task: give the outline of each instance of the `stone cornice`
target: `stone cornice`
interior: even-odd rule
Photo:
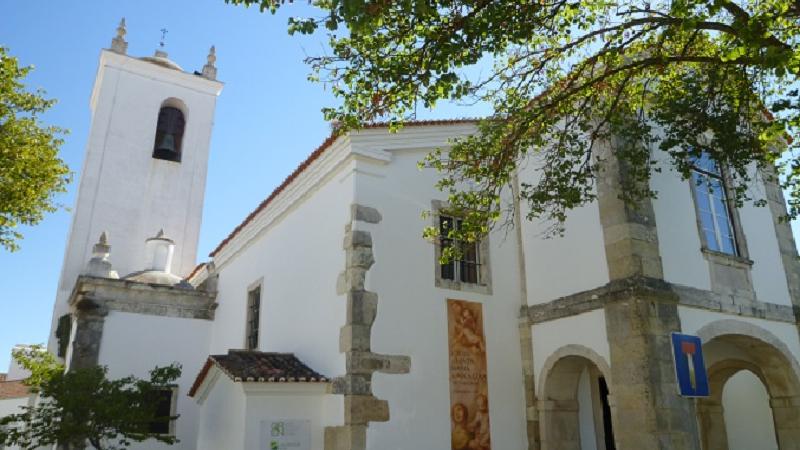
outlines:
[[[102,50],[98,67],[98,74],[90,99],[90,106],[94,109],[99,89],[102,83],[102,74],[108,67],[146,77],[153,78],[153,74],[158,74],[159,79],[169,82],[209,95],[218,96],[223,88],[223,82],[212,80],[194,74],[160,66],[129,55],[124,55],[108,50]]]
[[[213,320],[216,306],[215,299],[217,294],[198,290],[169,286],[136,282],[127,280],[99,278],[82,275],[78,278],[69,300],[69,305],[76,310],[85,311],[93,309],[95,314],[104,315],[110,311],[114,311],[181,318]]]
[[[736,299],[728,298],[713,292],[669,283],[658,279],[642,277],[636,277],[613,281],[601,287],[563,297],[544,303],[521,307],[521,317],[527,318],[529,325],[533,325],[579,314],[602,308],[605,304],[634,295],[645,295],[650,298],[666,302],[676,302],[682,306],[740,316],[790,323],[795,323],[800,315],[800,309],[796,312],[792,306],[761,302],[743,301],[737,304]]]

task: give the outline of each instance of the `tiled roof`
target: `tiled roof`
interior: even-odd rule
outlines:
[[[198,375],[189,392],[188,396],[194,396],[208,374],[212,366],[217,367],[235,382],[328,382],[327,378],[311,369],[302,362],[292,353],[277,353],[246,350],[229,350],[228,354],[222,355],[210,355],[205,364]]]
[[[29,388],[23,382],[23,380],[16,380],[12,381],[0,381],[0,400],[5,399],[20,398],[25,397],[29,395]],[[5,379],[5,373],[4,375],[3,379]]]
[[[213,257],[226,245],[249,223],[262,211],[269,205],[272,200],[276,197],[315,160],[317,159],[334,143],[338,136],[337,132],[333,132],[319,147],[310,154],[308,158],[301,163],[273,192],[235,228],[208,256]],[[403,127],[436,126],[467,124],[477,123],[479,119],[469,118],[462,118],[458,119],[436,120],[409,121],[404,123]],[[388,127],[389,123],[373,123],[362,126],[363,129],[371,129]]]
[[[189,280],[190,280],[203,268],[208,264],[204,262],[195,266],[195,267],[189,275],[184,279]]]

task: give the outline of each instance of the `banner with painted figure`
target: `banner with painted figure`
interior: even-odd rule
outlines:
[[[447,300],[448,323],[451,432],[451,450],[491,450],[488,402],[488,388],[485,337],[483,326],[482,307],[480,303],[457,300]]]

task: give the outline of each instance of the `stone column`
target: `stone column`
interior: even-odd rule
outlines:
[[[723,406],[717,401],[707,399],[703,399],[697,405],[697,412],[701,435],[701,446],[702,450],[728,450],[727,433],[725,426],[724,413]]]
[[[618,450],[698,450],[699,442],[695,411],[691,400],[679,397],[675,378],[670,339],[670,333],[681,329],[677,306],[677,298],[664,283],[654,209],[650,200],[646,198],[633,206],[621,200],[622,188],[626,170],[615,158],[612,152],[606,152],[604,170],[598,180],[598,200],[610,280],[616,292],[609,297],[604,307],[613,385],[609,387],[615,398],[614,434]]]
[[[780,450],[800,450],[800,396],[795,396],[791,397],[774,397],[770,399],[770,407],[771,405],[774,420],[777,444]]]
[[[695,410],[691,400],[679,396],[673,364],[670,337],[670,332],[681,330],[677,310],[677,298],[669,294],[652,292],[636,287],[612,300],[605,306],[606,326],[611,355],[612,388],[616,402],[615,437],[619,450],[698,450],[699,442]]]
[[[540,443],[542,450],[581,450],[580,436],[579,411],[579,405],[577,400],[569,400],[549,401],[539,400],[539,410],[541,413],[542,431]]]
[[[73,307],[73,315],[76,319],[74,340],[72,344],[72,353],[68,369],[87,368],[96,366],[98,362],[100,346],[104,325],[105,316],[108,314],[107,308],[92,301],[88,300],[83,300]]]

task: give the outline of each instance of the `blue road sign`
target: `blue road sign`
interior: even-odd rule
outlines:
[[[700,337],[676,333],[671,334],[673,354],[680,396],[689,397],[709,397],[709,388],[707,375],[703,357]]]

